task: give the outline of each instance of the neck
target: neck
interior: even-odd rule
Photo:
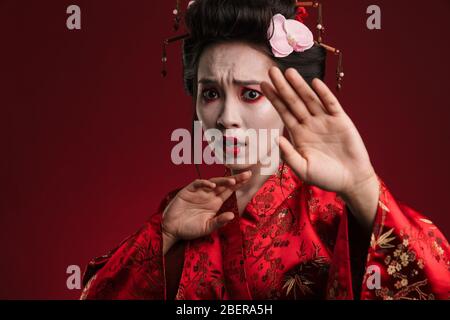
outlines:
[[[270,174],[261,175],[261,163],[250,168],[239,170],[231,170],[232,175],[237,174],[246,171],[252,171],[252,175],[248,182],[236,191],[236,197],[239,203],[242,198],[243,202],[238,210],[242,213],[243,207],[244,209],[247,203],[262,186],[266,182],[268,178],[272,175],[278,170],[278,166],[277,166],[271,170]]]

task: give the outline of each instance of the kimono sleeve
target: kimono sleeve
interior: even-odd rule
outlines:
[[[363,276],[359,279],[362,283],[352,283],[359,270],[352,270],[351,254],[355,239],[351,240],[349,246],[349,219],[350,211],[346,208],[339,228],[328,288],[328,298],[348,299],[357,298],[365,300],[417,300],[450,299],[450,250],[448,242],[440,231],[431,221],[415,210],[400,201],[395,199],[382,180],[378,177],[380,184],[380,195],[375,219],[370,240],[364,252],[366,258],[362,265],[364,269]],[[360,286],[356,298],[353,294],[355,286]]]
[[[165,208],[178,191],[178,189],[171,192],[162,200],[158,209],[144,224],[140,229],[130,236],[123,240],[120,244],[105,255],[95,258],[88,263],[83,275],[83,284],[84,288],[81,296],[81,300],[88,299],[151,299],[162,300],[166,298],[165,259],[162,253],[162,232],[161,228],[162,214]]]

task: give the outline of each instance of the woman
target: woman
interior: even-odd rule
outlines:
[[[269,150],[281,149],[283,160],[268,176],[261,173],[263,156],[254,164],[227,164],[226,176],[206,180],[198,179],[182,189],[169,193],[156,212],[142,228],[109,253],[92,261],[85,272],[83,299],[383,299],[447,299],[450,288],[449,244],[432,222],[404,204],[396,200],[375,172],[364,144],[356,128],[336,98],[323,82],[325,63],[325,50],[313,42],[311,33],[296,15],[295,2],[290,0],[227,0],[198,0],[189,6],[186,16],[186,24],[190,34],[183,47],[184,77],[187,90],[193,97],[196,115],[206,129],[218,129],[229,142],[224,151],[235,158],[248,157],[251,149],[241,133],[249,129],[271,129],[289,132],[290,139],[282,137],[275,143],[269,143]]]

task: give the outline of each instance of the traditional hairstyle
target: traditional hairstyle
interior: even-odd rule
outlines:
[[[267,54],[278,66],[282,70],[293,68],[297,70],[309,84],[316,78],[323,79],[325,75],[326,61],[326,52],[330,51],[339,56],[339,60],[337,73],[338,89],[341,89],[341,81],[344,75],[342,68],[342,53],[338,50],[322,43],[324,29],[322,21],[322,5],[317,2],[297,2],[293,0],[198,0],[189,2],[189,6],[184,15],[185,24],[188,33],[177,37],[166,39],[163,44],[163,75],[166,76],[165,64],[167,60],[166,53],[166,45],[174,41],[183,40],[183,76],[186,92],[190,95],[195,95],[196,90],[198,65],[201,55],[206,48],[215,44],[230,41],[243,41]],[[295,19],[302,22],[308,15],[305,9],[307,7],[318,8],[318,22],[316,26],[318,31],[318,36],[313,46],[309,49],[302,52],[295,52],[283,57],[276,57],[272,52],[267,31],[272,23],[274,15],[280,14],[288,19]],[[181,19],[180,1],[178,0],[174,12],[175,18],[174,29],[178,30]]]

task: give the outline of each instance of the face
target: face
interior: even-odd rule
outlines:
[[[245,170],[266,162],[269,151],[276,147],[273,138],[270,134],[273,128],[282,135],[284,125],[279,115],[268,99],[263,96],[260,85],[264,81],[271,83],[268,73],[269,67],[276,65],[270,58],[260,51],[245,43],[237,42],[217,44],[207,48],[201,55],[198,70],[198,81],[196,97],[196,110],[198,118],[202,121],[204,130],[217,129],[222,133],[225,144],[217,147],[225,153],[222,159],[231,170]],[[267,139],[265,143],[262,135],[266,135]],[[252,161],[249,154],[253,154]],[[255,150],[255,142],[258,146]],[[230,161],[224,159],[234,159]]]

